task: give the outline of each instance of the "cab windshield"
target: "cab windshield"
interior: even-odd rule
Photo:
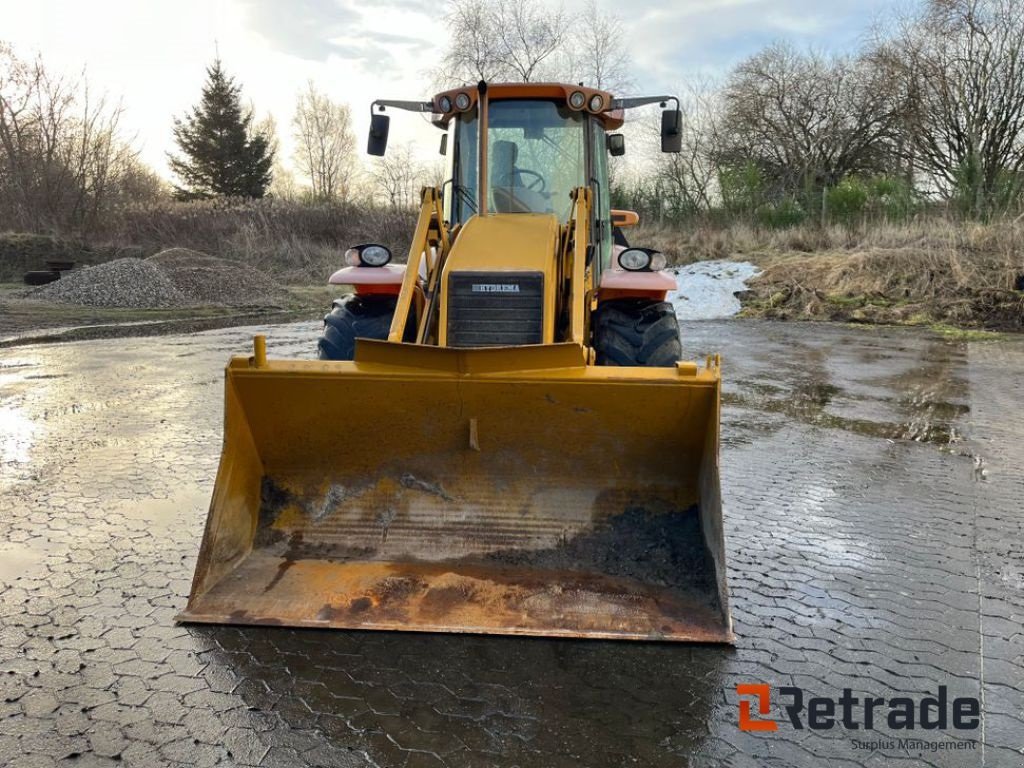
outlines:
[[[563,223],[568,220],[572,208],[571,190],[585,185],[585,125],[583,115],[555,102],[537,100],[491,101],[488,113],[488,205],[490,213],[552,213]],[[476,119],[463,121],[459,127],[457,188],[461,188],[459,208],[469,205],[475,196],[478,169]]]
[[[488,123],[489,150],[488,163],[489,188],[488,198],[491,211],[499,213],[553,213],[563,222],[569,218],[572,202],[570,196],[572,190],[585,184],[584,145],[584,119],[582,115],[554,102],[544,101],[497,101],[489,104]]]

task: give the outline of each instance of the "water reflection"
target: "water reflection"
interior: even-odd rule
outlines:
[[[330,739],[334,748],[364,751],[382,766],[401,763],[409,750],[433,753],[448,765],[477,764],[482,757],[493,766],[552,765],[615,765],[625,762],[648,766],[678,766],[695,753],[711,753],[717,748],[708,741],[710,711],[723,697],[725,668],[735,651],[725,647],[399,633],[348,632],[252,627],[197,627],[191,631],[216,643],[204,660],[243,681],[235,688],[250,709],[276,712],[290,728],[316,728]],[[297,699],[305,705],[299,709],[289,704]]]
[[[0,406],[0,465],[28,462],[38,427],[20,408],[7,406]]]

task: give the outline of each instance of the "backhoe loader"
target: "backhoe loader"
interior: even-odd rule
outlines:
[[[629,108],[661,104],[662,151],[679,151],[681,115],[674,96],[618,98],[603,90],[568,84],[480,84],[442,92],[429,101],[377,101],[372,104],[368,153],[385,154],[392,109],[424,113],[441,131],[448,174],[442,188],[425,188],[406,264],[392,264],[390,248],[378,243],[355,244],[329,282],[353,288],[327,315],[315,360],[269,360],[264,336],[256,336],[252,356],[232,358],[226,370],[223,452],[188,604],[179,620],[195,622],[731,643],[718,470],[720,370],[717,354],[699,364],[683,360],[677,318],[665,296],[677,287],[659,252],[627,245],[623,230],[637,222],[636,213],[611,210],[607,158],[625,151],[620,127]]]

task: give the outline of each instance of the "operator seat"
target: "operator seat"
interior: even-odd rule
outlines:
[[[492,175],[494,179],[494,186],[508,187],[523,187],[521,179],[515,164],[518,156],[518,147],[513,141],[499,140],[493,143],[493,162]]]
[[[493,190],[492,203],[497,213],[552,212],[551,205],[546,195],[531,189],[524,183],[523,176],[516,164],[519,147],[514,141],[498,140],[492,143],[492,158],[490,172]]]

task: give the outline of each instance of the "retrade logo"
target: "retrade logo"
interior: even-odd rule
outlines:
[[[774,720],[755,719],[751,718],[751,700],[741,697],[752,696],[756,700],[758,714],[763,716],[770,715],[770,686],[766,684],[738,684],[736,691],[741,698],[739,702],[739,725],[741,730],[748,731],[775,731],[779,728]]]
[[[880,727],[894,731],[935,730],[974,730],[979,728],[981,716],[980,700],[974,697],[949,697],[947,686],[939,686],[937,693],[914,698],[908,696],[880,697],[856,697],[848,687],[838,696],[808,696],[803,688],[782,686],[778,691],[783,717],[795,730],[829,730],[835,728],[870,731]],[[736,691],[738,696],[739,726],[743,731],[770,732],[779,730],[778,722],[772,718],[771,687],[767,684],[737,684]]]

